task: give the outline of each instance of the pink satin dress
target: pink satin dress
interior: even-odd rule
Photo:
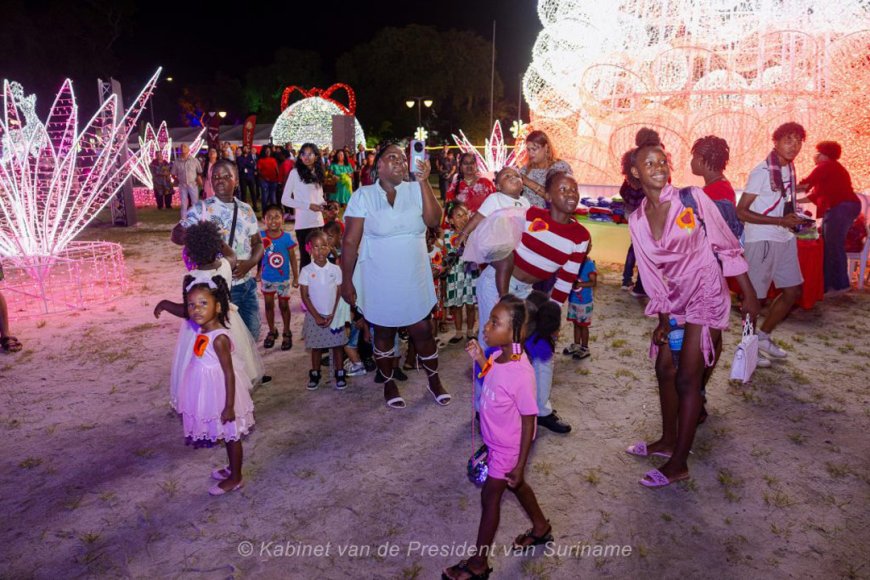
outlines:
[[[645,313],[651,317],[658,317],[659,313],[665,313],[676,319],[678,324],[690,323],[702,326],[701,346],[707,367],[714,363],[714,350],[709,328],[724,329],[728,327],[731,302],[725,278],[744,274],[748,268],[740,245],[712,200],[699,188],[693,187],[691,192],[696,202],[701,220],[692,209],[682,205],[678,188],[668,185],[662,190],[661,200],[671,202],[661,240],[654,239],[645,211],[647,199],[643,199],[638,210],[629,217],[629,227],[639,270],[645,290],[650,298]],[[650,350],[650,356],[655,359],[659,349],[654,343]],[[702,227],[702,218],[706,228]]]

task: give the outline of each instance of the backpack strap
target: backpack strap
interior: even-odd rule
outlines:
[[[684,207],[691,208],[696,216],[697,216],[706,235],[707,231],[705,222],[700,213],[698,204],[691,191],[693,187],[689,186],[687,187],[679,188],[679,194],[680,200]]]

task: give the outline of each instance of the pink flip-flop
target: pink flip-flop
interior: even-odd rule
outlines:
[[[218,481],[222,481],[229,478],[231,476],[231,472],[228,465],[223,468],[217,469],[212,471],[211,478]]]
[[[638,481],[640,484],[648,488],[658,488],[665,487],[673,483],[690,478],[688,472],[685,473],[670,479],[657,469],[653,469],[645,473],[644,478]]]
[[[649,453],[645,442],[641,441],[630,446],[625,450],[628,454],[641,457],[655,456],[667,458],[671,458],[672,454],[665,452],[657,452]]]
[[[209,489],[209,494],[212,496],[218,496],[234,492],[240,490],[244,488],[244,482],[240,482],[240,483],[233,487],[227,490],[222,489],[219,484],[214,485],[213,487]]]

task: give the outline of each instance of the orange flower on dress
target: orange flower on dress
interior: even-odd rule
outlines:
[[[449,237],[449,243],[452,248],[454,248],[458,247],[459,234],[458,233],[453,235]]]
[[[196,356],[201,358],[204,354],[209,342],[209,336],[202,334],[198,334],[195,340],[194,345],[193,351]]]
[[[441,253],[440,252],[435,254],[432,258],[432,264],[436,266],[440,266],[441,265],[443,261],[443,257]]]
[[[535,218],[529,226],[528,231],[533,233],[545,231],[549,231],[549,226],[547,222],[540,218]]]
[[[693,231],[696,225],[693,208],[686,207],[677,217],[676,223],[678,227],[687,231]]]

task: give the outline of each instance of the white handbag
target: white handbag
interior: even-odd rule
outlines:
[[[754,327],[748,316],[744,321],[742,339],[736,350],[732,364],[730,378],[733,380],[739,380],[743,383],[749,382],[756,368],[758,359],[758,338],[754,331]]]

